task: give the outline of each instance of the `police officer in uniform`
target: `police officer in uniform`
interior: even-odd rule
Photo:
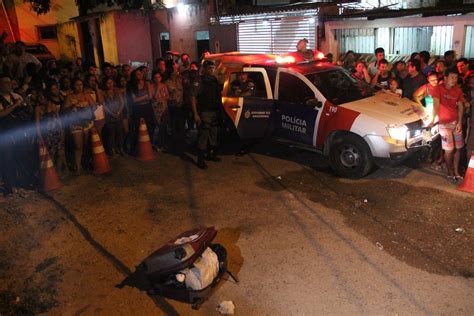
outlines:
[[[244,97],[253,96],[255,91],[255,84],[252,80],[248,78],[248,73],[241,72],[243,73],[239,73],[237,79],[232,82],[231,85],[231,95],[235,97]]]
[[[213,74],[215,70],[215,64],[211,61],[205,61],[203,64],[204,69],[203,74],[198,81],[193,82],[194,90],[192,100],[192,108],[195,122],[199,129],[198,144],[198,157],[197,164],[199,168],[204,169],[208,168],[203,158],[207,152],[208,160],[219,162],[221,159],[216,156],[215,149],[217,145],[218,117],[222,106],[221,99],[221,89],[216,77]]]
[[[310,61],[314,60],[314,54],[312,50],[307,48],[308,41],[306,38],[302,38],[304,39],[298,41],[296,48],[297,48],[297,54],[301,55],[305,61]]]

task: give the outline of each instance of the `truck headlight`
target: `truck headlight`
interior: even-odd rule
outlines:
[[[400,126],[393,125],[389,125],[387,128],[387,130],[389,134],[392,139],[401,141],[405,141],[406,137],[406,134],[408,130],[407,126],[404,125]]]

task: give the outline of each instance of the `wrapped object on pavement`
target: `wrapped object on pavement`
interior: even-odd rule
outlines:
[[[188,268],[181,271],[185,276],[185,284],[188,289],[196,290],[200,290],[209,286],[218,274],[219,270],[219,261],[217,255],[208,247],[198,259],[194,263],[192,268]]]
[[[190,230],[181,234],[150,255],[137,266],[135,271],[122,281],[117,287],[122,288],[127,285],[146,292],[151,295],[157,295],[192,304],[194,309],[198,309],[203,302],[210,296],[213,290],[227,270],[227,250],[219,244],[211,244],[217,233],[213,226],[207,228]]]

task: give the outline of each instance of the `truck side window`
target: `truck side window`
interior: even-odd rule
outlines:
[[[315,98],[314,93],[308,85],[300,79],[293,75],[283,72],[280,73],[278,98],[280,101],[284,101],[292,103],[303,103],[309,99]]]
[[[236,73],[231,73],[229,95],[231,97],[248,97],[267,98],[267,93],[264,78],[262,73],[258,72],[240,72]]]
[[[332,70],[305,75],[319,90],[329,101],[335,105],[337,105],[361,99],[372,95],[371,88],[367,86],[360,85],[345,72],[337,69]]]

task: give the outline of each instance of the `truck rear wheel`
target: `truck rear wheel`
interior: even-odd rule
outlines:
[[[373,158],[369,147],[365,141],[360,137],[354,134],[346,134],[336,137],[331,144],[330,151],[330,159],[331,167],[336,174],[342,177],[356,179],[364,177],[370,172],[373,166]]]

